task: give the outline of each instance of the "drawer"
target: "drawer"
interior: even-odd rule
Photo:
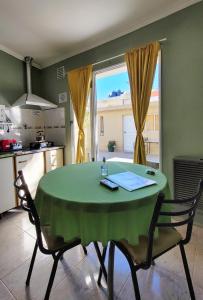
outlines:
[[[39,153],[30,154],[22,155],[16,157],[16,176],[18,176],[18,170],[22,170],[27,184],[32,197],[34,197],[36,192],[37,186],[39,181],[44,174],[44,156],[43,152],[39,152]]]

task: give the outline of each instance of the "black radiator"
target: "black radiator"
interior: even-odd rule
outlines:
[[[181,156],[179,157],[175,157],[174,160],[174,193],[175,199],[180,199],[194,195],[197,190],[198,182],[199,184],[200,179],[203,179],[203,156],[201,157],[191,157]],[[202,195],[198,206],[198,210],[201,210],[203,213],[203,195]]]

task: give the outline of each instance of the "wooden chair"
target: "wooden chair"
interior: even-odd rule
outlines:
[[[197,192],[193,197],[181,200],[165,200],[163,192],[159,194],[154,210],[148,233],[148,237],[141,236],[137,246],[130,245],[126,240],[116,241],[110,241],[108,272],[108,279],[109,299],[113,300],[113,280],[114,258],[115,245],[124,254],[129,264],[131,272],[135,295],[136,300],[140,300],[141,299],[137,277],[136,272],[140,269],[149,269],[154,260],[168,251],[177,246],[179,246],[186,276],[191,299],[195,300],[195,295],[191,278],[184,247],[189,242],[191,238],[194,218],[196,210],[203,188],[203,180],[201,180]],[[159,222],[159,216],[174,217],[181,217],[181,220],[177,220],[170,222],[167,220]],[[164,210],[164,205],[173,205],[174,208],[181,204],[183,206],[175,211]],[[186,225],[186,233],[184,237],[177,231],[175,227],[183,226]],[[154,234],[157,227],[159,231],[158,238],[154,238]]]
[[[77,238],[67,242],[64,241],[63,237],[59,236],[52,236],[49,223],[45,226],[41,226],[39,217],[33,200],[30,193],[27,185],[24,178],[22,170],[18,172],[19,175],[15,181],[14,185],[17,191],[17,194],[21,202],[21,206],[24,210],[28,212],[30,222],[35,226],[37,239],[35,244],[33,253],[29,269],[26,281],[26,286],[29,286],[31,276],[36,256],[37,250],[38,248],[43,253],[47,255],[52,255],[54,261],[47,288],[44,300],[48,300],[51,290],[55,276],[56,271],[59,259],[63,259],[63,253],[68,250],[80,244],[81,240]],[[43,235],[47,245],[46,247],[43,242],[42,235]],[[83,249],[86,256],[87,251],[84,246]]]

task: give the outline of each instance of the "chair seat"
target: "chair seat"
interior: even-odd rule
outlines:
[[[66,242],[65,242],[63,237],[59,236],[53,236],[52,232],[51,234],[50,226],[46,225],[47,226],[41,226],[41,229],[45,240],[48,248],[50,250],[52,250],[57,251],[55,250],[60,249],[75,241],[76,241],[76,239]],[[80,243],[80,241],[77,242]]]
[[[154,239],[152,257],[155,257],[163,252],[164,252],[179,243],[182,238],[181,234],[174,228],[160,228],[159,231],[158,238]],[[146,260],[147,251],[148,247],[148,238],[142,235],[139,239],[139,244],[135,246],[131,245],[125,240],[122,240],[118,242],[127,249],[133,260],[136,264],[144,263]]]

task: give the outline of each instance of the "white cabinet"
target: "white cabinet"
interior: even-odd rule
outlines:
[[[6,158],[1,158],[0,161],[0,213],[2,213],[16,206],[16,199],[14,185],[14,170],[13,157],[10,157]]]
[[[27,184],[30,192],[33,198],[35,197],[37,186],[39,181],[44,174],[44,155],[43,151],[38,153],[22,155],[16,157],[16,173],[20,170],[22,170]],[[18,176],[18,174],[15,175]]]
[[[50,150],[45,152],[45,158],[46,172],[48,172],[57,168],[62,167],[64,163],[63,162],[63,149],[57,149],[55,150]]]

